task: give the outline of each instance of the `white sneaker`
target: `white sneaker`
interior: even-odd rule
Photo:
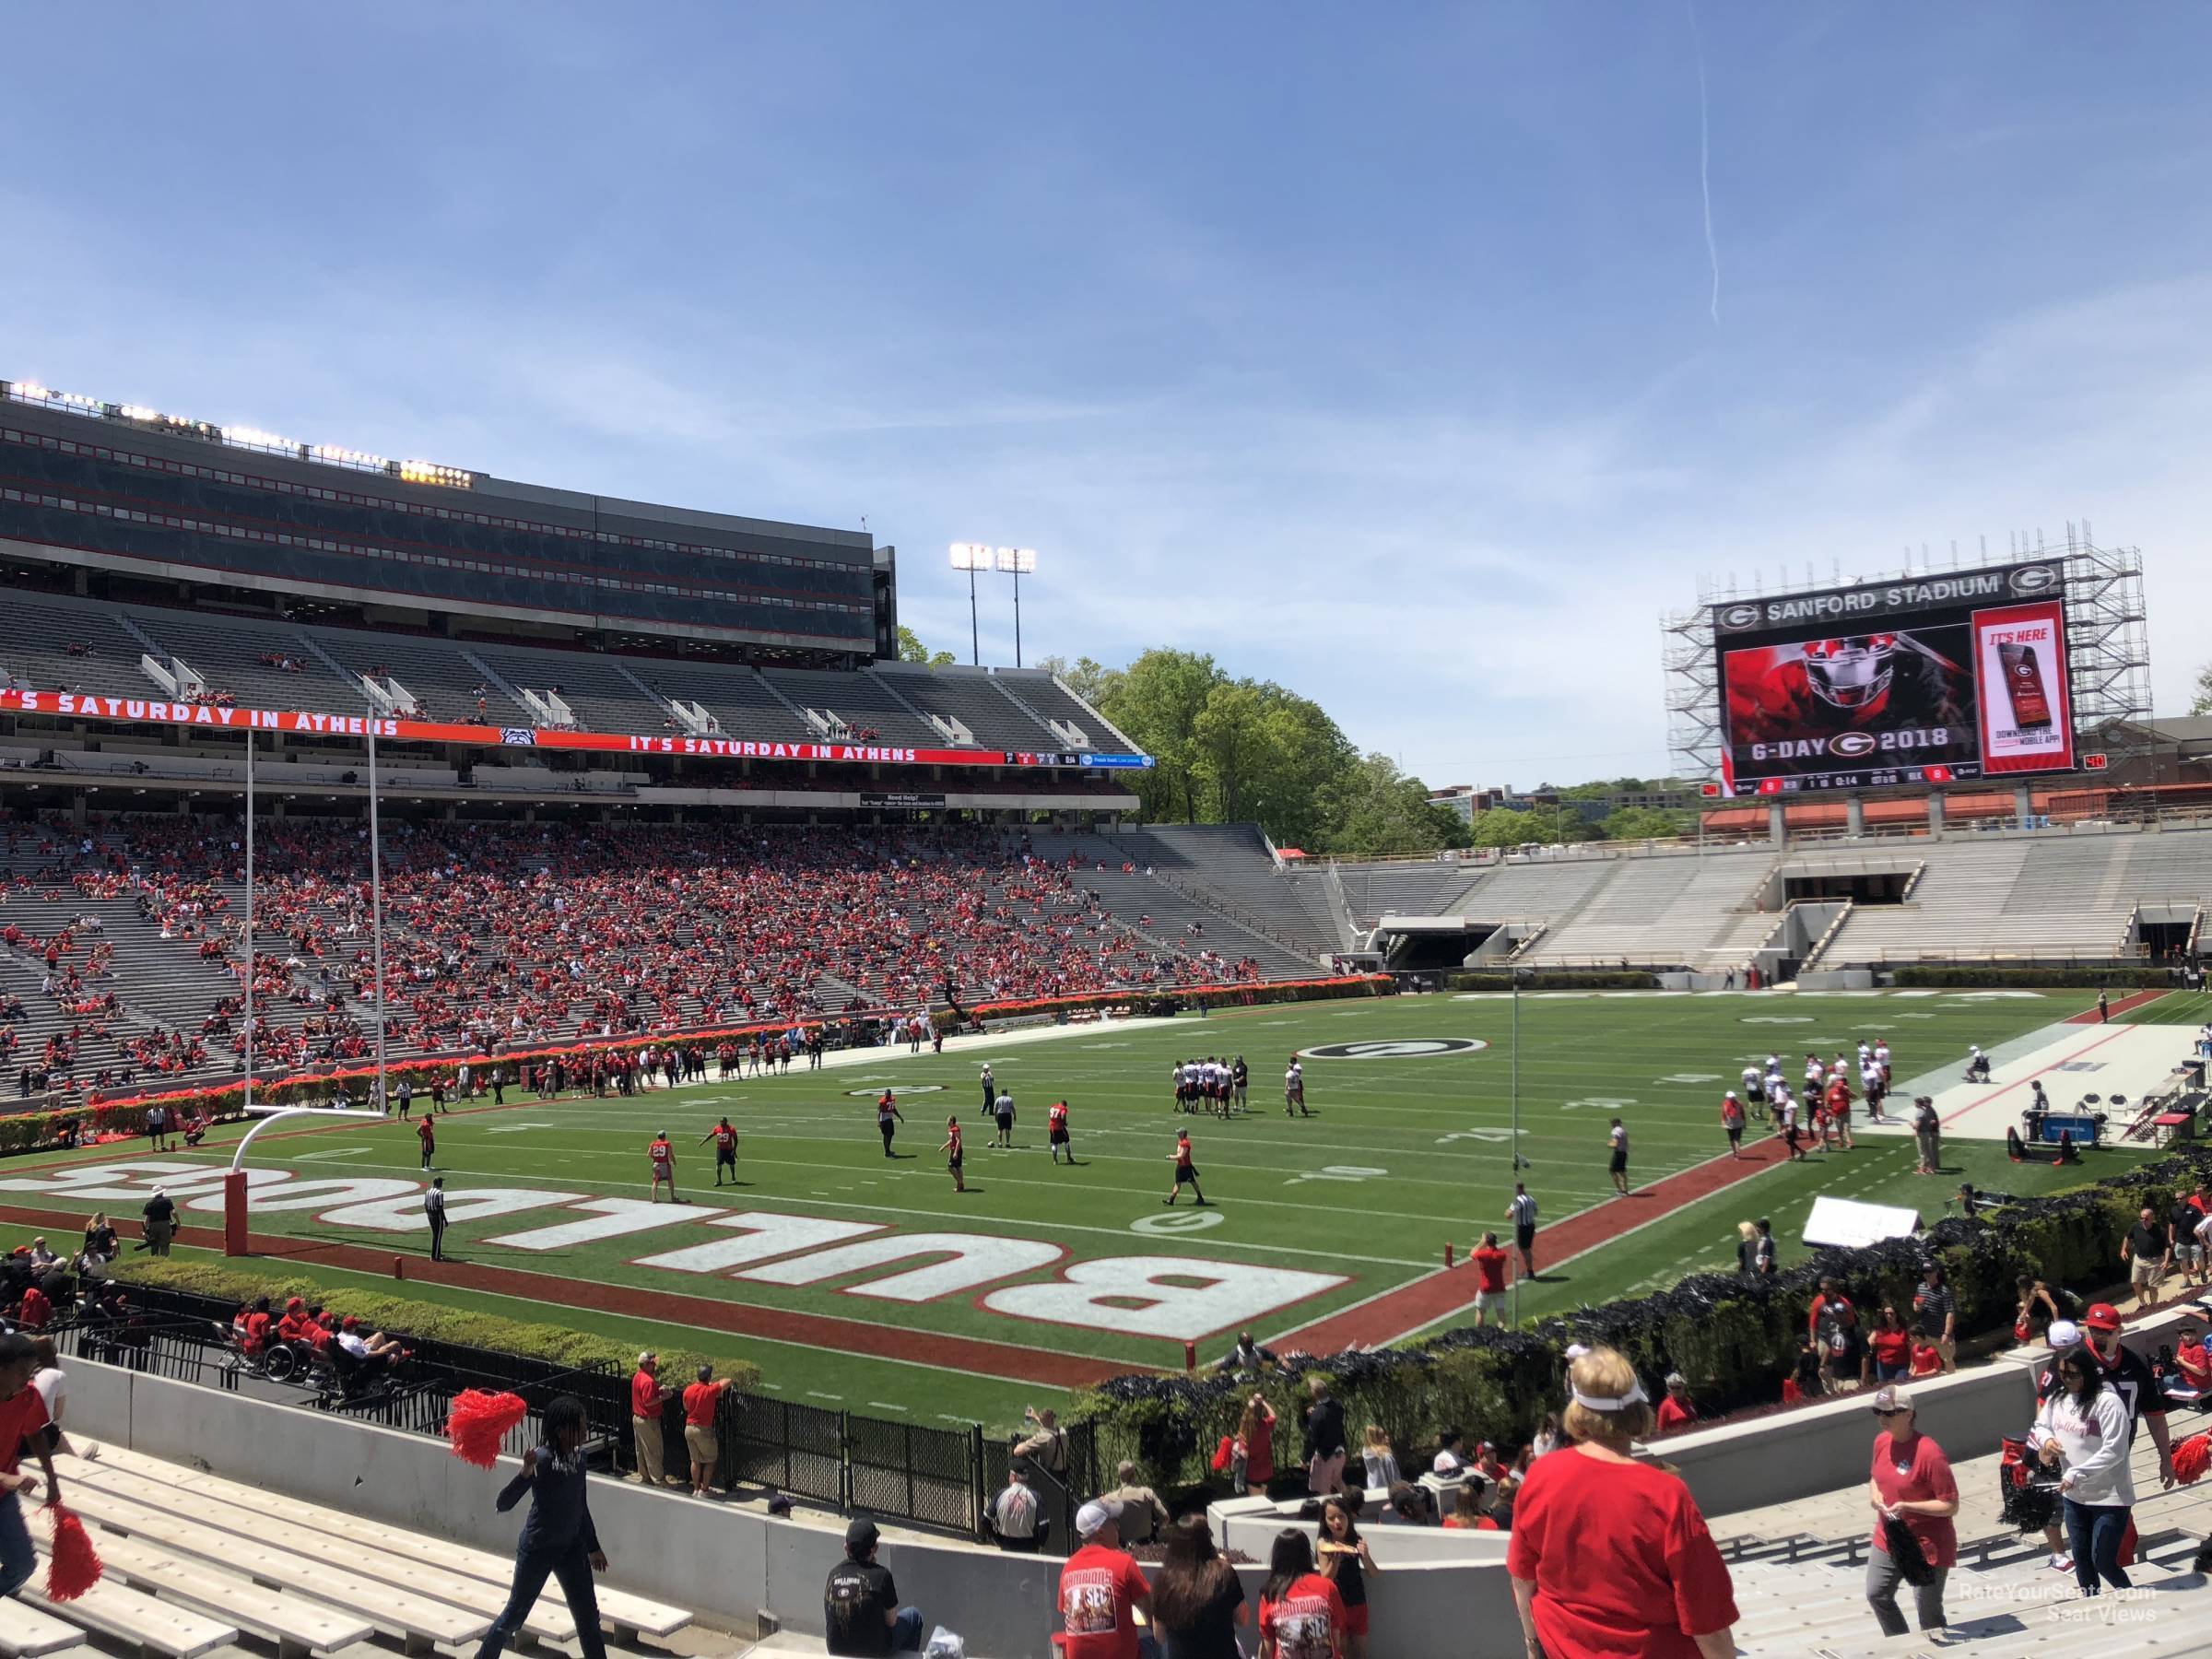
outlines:
[[[2052,1571],[2071,1573],[2074,1569],[2074,1562],[2071,1554],[2061,1553],[2051,1556],[2048,1565]]]

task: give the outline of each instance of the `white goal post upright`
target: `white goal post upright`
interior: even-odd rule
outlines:
[[[273,1124],[302,1118],[383,1121],[385,1049],[381,900],[381,884],[377,843],[375,745],[373,719],[369,733],[372,948],[376,987],[376,1079],[369,1109],[342,1106],[264,1106],[253,1101],[253,1002],[254,816],[253,735],[249,731],[246,778],[246,887],[244,911],[246,939],[244,991],[245,1066],[242,1112],[256,1120],[241,1138],[224,1180],[225,1255],[250,1255],[248,1187],[245,1172],[246,1153],[256,1137]]]

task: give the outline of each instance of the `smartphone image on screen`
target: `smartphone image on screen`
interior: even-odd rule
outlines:
[[[2047,728],[2053,724],[2051,707],[2042,678],[2038,654],[2031,646],[2015,642],[1999,642],[1998,651],[2016,729]]]

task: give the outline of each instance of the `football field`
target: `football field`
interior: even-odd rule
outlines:
[[[1246,1326],[1271,1343],[1383,1342],[1466,1321],[1472,1274],[1441,1263],[1502,1220],[1512,1182],[1514,1009],[1507,997],[1441,995],[1243,1007],[1169,1021],[1093,1025],[961,1040],[940,1056],[885,1049],[836,1056],[822,1070],[657,1089],[641,1098],[484,1100],[438,1119],[435,1164],[450,1193],[449,1265],[428,1264],[416,1124],[295,1122],[266,1130],[251,1149],[253,1231],[271,1250],[235,1267],[389,1288],[394,1257],[404,1259],[408,1295],[668,1346],[744,1355],[786,1397],[866,1412],[1011,1424],[1022,1406],[1135,1367],[1181,1369],[1186,1340],[1209,1359]],[[1521,1174],[1544,1208],[1538,1278],[1519,1290],[1523,1319],[1667,1285],[1692,1270],[1731,1263],[1736,1220],[1765,1213],[1788,1244],[1818,1192],[1906,1204],[1936,1217],[1961,1179],[2017,1193],[2077,1182],[2082,1172],[2006,1165],[2001,1146],[1949,1143],[1942,1178],[1914,1177],[1910,1139],[1888,1136],[1787,1167],[1727,1164],[1717,1104],[1744,1065],[1778,1052],[1794,1086],[1808,1048],[1826,1057],[1876,1036],[1891,1042],[1896,1079],[1956,1075],[1970,1042],[1992,1049],[2083,1011],[2081,994],[1896,992],[1822,994],[1544,994],[1519,1000]],[[240,1131],[231,1127],[194,1154],[108,1147],[0,1168],[0,1211],[54,1230],[102,1207],[127,1224],[157,1182],[182,1202],[190,1257],[215,1261],[220,1175]],[[1252,1069],[1251,1112],[1230,1121],[1174,1112],[1169,1074],[1181,1059],[1242,1054]],[[977,1080],[984,1061],[1018,1105],[1012,1150],[994,1149]],[[1189,1127],[1207,1206],[1167,1205],[1177,1128]],[[653,1203],[646,1145],[663,1129],[676,1145],[680,1204]],[[719,1187],[705,1135],[724,1112],[743,1136],[736,1184]],[[1635,1196],[1612,1196],[1605,1137],[1616,1114],[1630,1127]],[[1045,1150],[1046,1106],[1069,1101],[1076,1164],[1055,1166]],[[938,1147],[952,1113],[967,1130],[967,1192],[956,1193]],[[1312,1118],[1286,1118],[1280,1079],[1291,1053],[1303,1053]],[[877,1135],[875,1099],[888,1087],[905,1115],[888,1159]]]

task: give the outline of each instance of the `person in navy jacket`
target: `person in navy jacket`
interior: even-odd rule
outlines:
[[[582,1659],[606,1659],[593,1575],[607,1567],[588,1507],[583,1444],[588,1431],[584,1407],[576,1397],[562,1394],[548,1403],[543,1416],[543,1443],[524,1453],[522,1471],[500,1491],[496,1506],[502,1514],[516,1505],[527,1491],[532,1500],[517,1543],[515,1572],[510,1600],[477,1651],[477,1659],[496,1659],[524,1623],[550,1576],[558,1579],[577,1628]]]

